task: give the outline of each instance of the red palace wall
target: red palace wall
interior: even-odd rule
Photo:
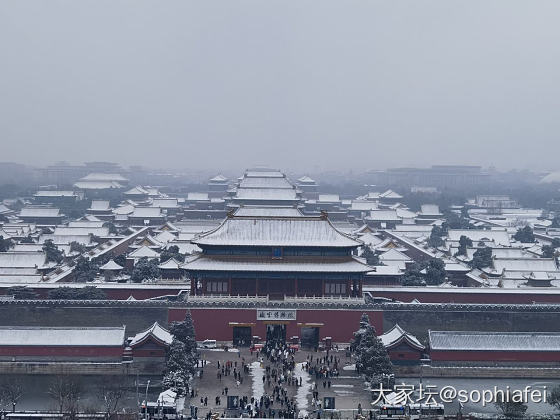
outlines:
[[[98,357],[102,358],[113,357],[118,358],[122,357],[123,350],[122,346],[115,347],[77,346],[0,346],[0,357],[36,356],[41,357]]]
[[[560,351],[551,352],[525,351],[435,351],[431,350],[430,354],[432,361],[456,361],[475,362],[479,361],[500,362],[560,362]]]
[[[359,328],[359,321],[362,313],[367,312],[371,322],[375,327],[378,334],[382,333],[383,316],[381,311],[347,310],[331,310],[327,309],[319,310],[298,310],[295,321],[286,321],[286,334],[287,340],[292,336],[301,336],[301,324],[324,324],[319,327],[320,339],[330,336],[334,342],[349,342],[353,337],[353,332]],[[266,321],[257,321],[257,309],[214,308],[210,309],[204,308],[194,308],[190,310],[196,332],[196,340],[213,339],[220,341],[231,341],[233,337],[233,328],[229,323],[248,324],[255,324],[252,328],[252,335],[257,335],[264,339],[266,335]],[[168,322],[184,320],[187,309],[180,309],[170,308]]]

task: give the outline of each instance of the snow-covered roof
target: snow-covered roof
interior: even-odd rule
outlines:
[[[164,216],[161,212],[161,208],[159,207],[135,207],[134,210],[130,216],[130,217],[139,218],[159,218]]]
[[[560,333],[554,332],[489,332],[467,331],[433,331],[429,330],[429,341],[431,350],[479,351],[553,351],[557,352],[560,347]]]
[[[59,226],[54,229],[54,235],[59,236],[86,236],[90,234],[101,237],[109,236],[109,227],[69,227]]]
[[[36,197],[71,197],[77,195],[72,191],[53,191],[49,190],[43,191],[45,190],[39,190],[41,191],[37,191],[34,195]]]
[[[131,214],[134,210],[135,209],[133,205],[127,204],[129,205],[126,205],[120,206],[112,210],[113,213],[119,215],[127,215]]]
[[[424,216],[433,216],[437,217],[442,215],[439,210],[439,206],[435,204],[422,204],[420,214]]]
[[[149,258],[159,258],[160,254],[152,249],[146,246],[142,246],[129,254],[128,253],[128,257],[134,258],[134,259],[146,257]]]
[[[171,269],[175,270],[179,269],[182,263],[173,258],[171,258],[166,261],[165,262],[158,265],[158,268],[163,269]]]
[[[74,184],[75,188],[82,189],[118,189],[124,187],[120,183],[112,181],[79,181]]]
[[[385,347],[388,348],[393,347],[405,341],[413,347],[417,348],[419,350],[424,350],[425,348],[416,337],[408,333],[397,324],[393,328],[387,332],[379,336],[380,339]]]
[[[385,265],[381,266],[373,266],[374,270],[367,273],[366,276],[388,276],[386,275],[395,276],[399,276],[404,274],[400,268],[396,265]]]
[[[98,228],[103,227],[103,226],[106,222],[103,221],[93,216],[95,218],[92,220],[86,219],[74,221],[70,221],[68,224],[69,229],[70,228]]]
[[[31,268],[40,267],[44,265],[46,261],[46,255],[43,251],[37,252],[17,252],[10,251],[6,252],[0,252],[0,267],[7,268]]]
[[[238,188],[235,195],[234,200],[267,200],[286,201],[290,201],[299,200],[295,189],[277,188],[276,189],[270,188]]]
[[[340,202],[340,198],[338,194],[319,194],[318,197],[317,202],[333,202],[337,203]]]
[[[179,207],[178,200],[177,198],[154,198],[152,202],[152,207],[169,208],[175,208]]]
[[[126,195],[147,195],[149,194],[147,190],[140,186],[136,186],[123,193]]]
[[[315,184],[316,182],[316,181],[308,176],[301,176],[297,181],[302,184]]]
[[[366,211],[377,210],[379,205],[375,202],[369,201],[351,201],[351,206],[349,210],[356,211]]]
[[[459,241],[461,236],[465,236],[472,240],[474,244],[483,241],[487,241],[485,242],[494,241],[497,245],[506,246],[510,246],[510,238],[509,233],[505,230],[480,230],[458,229],[448,229],[448,239],[452,241]]]
[[[90,234],[82,235],[64,235],[46,234],[42,234],[39,238],[39,243],[43,243],[48,240],[52,240],[55,245],[67,245],[73,242],[76,242],[83,245],[89,245],[93,242]]]
[[[154,239],[159,242],[163,244],[165,244],[178,238],[172,233],[168,231],[163,231],[156,235]]]
[[[110,210],[110,201],[104,200],[92,200],[89,210],[102,211],[106,211]]]
[[[200,256],[191,261],[184,263],[182,267],[188,270],[203,271],[236,271],[259,272],[318,272],[323,273],[346,272],[363,273],[371,271],[371,267],[354,258],[350,258],[342,260],[337,259],[314,261],[285,258],[280,260],[262,259],[257,258],[240,260],[235,258],[224,258]]]
[[[552,272],[559,271],[553,258],[549,259],[545,258],[518,258],[514,259],[494,258],[493,263],[495,271],[499,273],[504,270],[513,271],[518,271],[531,272],[535,271]]]
[[[264,169],[255,169],[253,170],[249,170],[245,172],[244,177],[256,177],[277,178],[282,178],[286,176],[281,172],[276,170]]]
[[[100,267],[100,270],[114,271],[118,271],[123,269],[123,267],[118,264],[112,259]]]
[[[22,208],[19,214],[19,217],[35,217],[46,218],[51,217],[55,218],[56,217],[60,217],[61,215],[58,208],[34,207],[25,207],[27,208]]]
[[[402,261],[406,262],[408,261],[412,261],[412,259],[407,255],[395,249],[389,249],[389,250],[379,255],[379,259],[383,261]]]
[[[138,345],[146,340],[150,336],[154,338],[164,344],[169,345],[172,343],[173,337],[170,332],[166,329],[162,327],[156,322],[149,328],[135,335],[130,342],[131,347]]]
[[[235,211],[235,216],[248,217],[252,217],[256,216],[263,217],[305,217],[297,208],[291,207],[255,206],[244,206]]]
[[[121,175],[116,173],[91,173],[86,176],[79,179],[81,180],[78,181],[108,181],[127,182],[128,180]]]
[[[122,346],[125,338],[125,327],[35,327],[26,327],[0,326],[0,346],[105,346]]]
[[[209,196],[208,193],[198,192],[191,192],[187,194],[187,201],[207,201],[209,200]]]
[[[361,242],[355,240],[335,229],[327,219],[322,217],[269,218],[254,217],[250,218],[233,216],[226,219],[217,229],[199,236],[192,242],[201,245],[259,246],[288,246],[311,247],[355,247],[361,245]]]
[[[292,189],[293,185],[285,178],[277,177],[249,177],[242,179],[239,185],[240,188],[269,188],[288,189]]]
[[[171,247],[172,246],[177,246],[179,249],[179,253],[184,254],[192,254],[196,252],[200,252],[201,250],[197,245],[193,244],[189,241],[174,241],[167,244],[167,248]]]
[[[404,197],[390,189],[386,191],[380,194],[379,193],[379,198],[401,199]]]
[[[228,178],[221,174],[218,175],[214,177],[209,180],[211,182],[224,182],[228,181]]]
[[[397,211],[395,210],[371,210],[369,214],[365,219],[375,221],[398,221],[402,219],[397,215]]]

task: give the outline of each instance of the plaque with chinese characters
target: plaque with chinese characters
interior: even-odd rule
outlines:
[[[257,320],[296,320],[296,309],[257,309]]]

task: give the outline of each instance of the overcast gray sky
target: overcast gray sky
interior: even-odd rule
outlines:
[[[221,1],[1,0],[0,9],[0,159],[40,165],[58,161],[108,160],[157,167],[238,169],[262,163],[290,170],[361,169],[414,165],[425,166],[444,163],[494,165],[500,168],[560,169],[560,82],[560,1],[475,1],[227,0]]]

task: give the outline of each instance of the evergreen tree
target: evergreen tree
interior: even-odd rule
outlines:
[[[542,254],[543,258],[553,258],[555,255],[555,248],[549,245],[544,245],[542,248]]]
[[[14,296],[14,299],[36,299],[37,295],[33,289],[25,286],[13,286],[6,289],[6,295],[10,295]]]
[[[434,225],[431,232],[430,236],[427,242],[429,246],[436,248],[440,247],[444,245],[444,242],[442,238],[446,233],[446,230],[435,225]]]
[[[421,265],[415,263],[408,268],[405,272],[402,277],[401,282],[403,286],[425,286],[426,284],[425,276],[421,273],[422,267]]]
[[[360,345],[361,339],[367,328],[370,324],[369,316],[365,313],[364,312],[361,316],[360,323],[359,321],[360,328],[355,332],[354,333],[354,339],[352,345],[353,349],[357,349]]]
[[[70,241],[70,252],[75,252],[79,254],[82,254],[86,252],[86,246],[76,241],[72,241],[71,243]]]
[[[459,240],[459,245],[457,253],[454,255],[458,256],[460,255],[467,256],[467,248],[473,246],[473,243],[471,239],[466,236],[462,235],[461,236]]]
[[[195,335],[195,330],[190,312],[187,312],[185,320],[181,322],[175,322],[170,325],[170,331],[173,336],[173,341],[169,349],[167,357],[163,380],[164,387],[172,389],[182,395],[188,393],[189,389],[189,384],[196,370],[196,364],[199,357]]]
[[[147,257],[143,257],[138,261],[133,270],[131,274],[131,280],[134,282],[139,283],[145,280],[150,279],[154,279],[159,278],[160,274],[160,270],[158,267],[158,260],[156,259],[149,260]]]
[[[64,286],[49,291],[48,296],[49,299],[74,300],[103,300],[107,298],[107,297],[104,291],[93,286],[88,286],[81,288],[72,288]]]
[[[548,404],[554,407],[555,409],[560,410],[560,385],[556,385],[548,394],[547,399]]]
[[[485,248],[480,248],[474,253],[473,258],[470,265],[474,268],[482,269],[480,268],[490,267],[492,264],[492,249],[488,247],[483,247]]]
[[[425,269],[426,270],[425,279],[426,284],[431,285],[439,285],[445,282],[446,276],[445,266],[444,262],[440,259],[436,258],[433,258],[429,260]]]
[[[534,243],[535,241],[535,237],[532,228],[528,225],[524,227],[519,229],[518,229],[514,237],[515,240],[523,243]]]
[[[374,253],[369,246],[366,246],[362,254],[362,257],[366,259],[366,263],[371,266],[382,265],[382,263],[380,263],[380,260],[377,254]]]
[[[167,261],[172,258],[180,262],[184,262],[185,256],[179,252],[179,247],[176,245],[174,245],[162,251],[160,255],[160,262],[163,263]]]
[[[387,351],[381,341],[376,334],[375,328],[371,325],[367,325],[361,337],[359,346],[357,348],[356,368],[359,373],[364,375],[369,382],[373,383],[379,383],[383,375],[389,375],[394,371],[389,357]]]
[[[0,252],[6,252],[11,248],[13,244],[11,240],[9,239],[4,239],[4,237],[0,235]]]
[[[98,267],[93,261],[86,258],[80,255],[76,260],[73,272],[74,274],[74,282],[90,282],[94,280],[96,275],[98,271]]]
[[[514,419],[518,418],[521,419],[525,417],[525,413],[528,408],[527,404],[520,401],[506,401],[500,400],[495,403],[496,408],[500,410],[504,416],[508,419]]]
[[[49,262],[61,263],[63,259],[63,254],[53,242],[53,241],[49,239],[44,242],[42,249],[45,253],[46,255],[46,261]]]

